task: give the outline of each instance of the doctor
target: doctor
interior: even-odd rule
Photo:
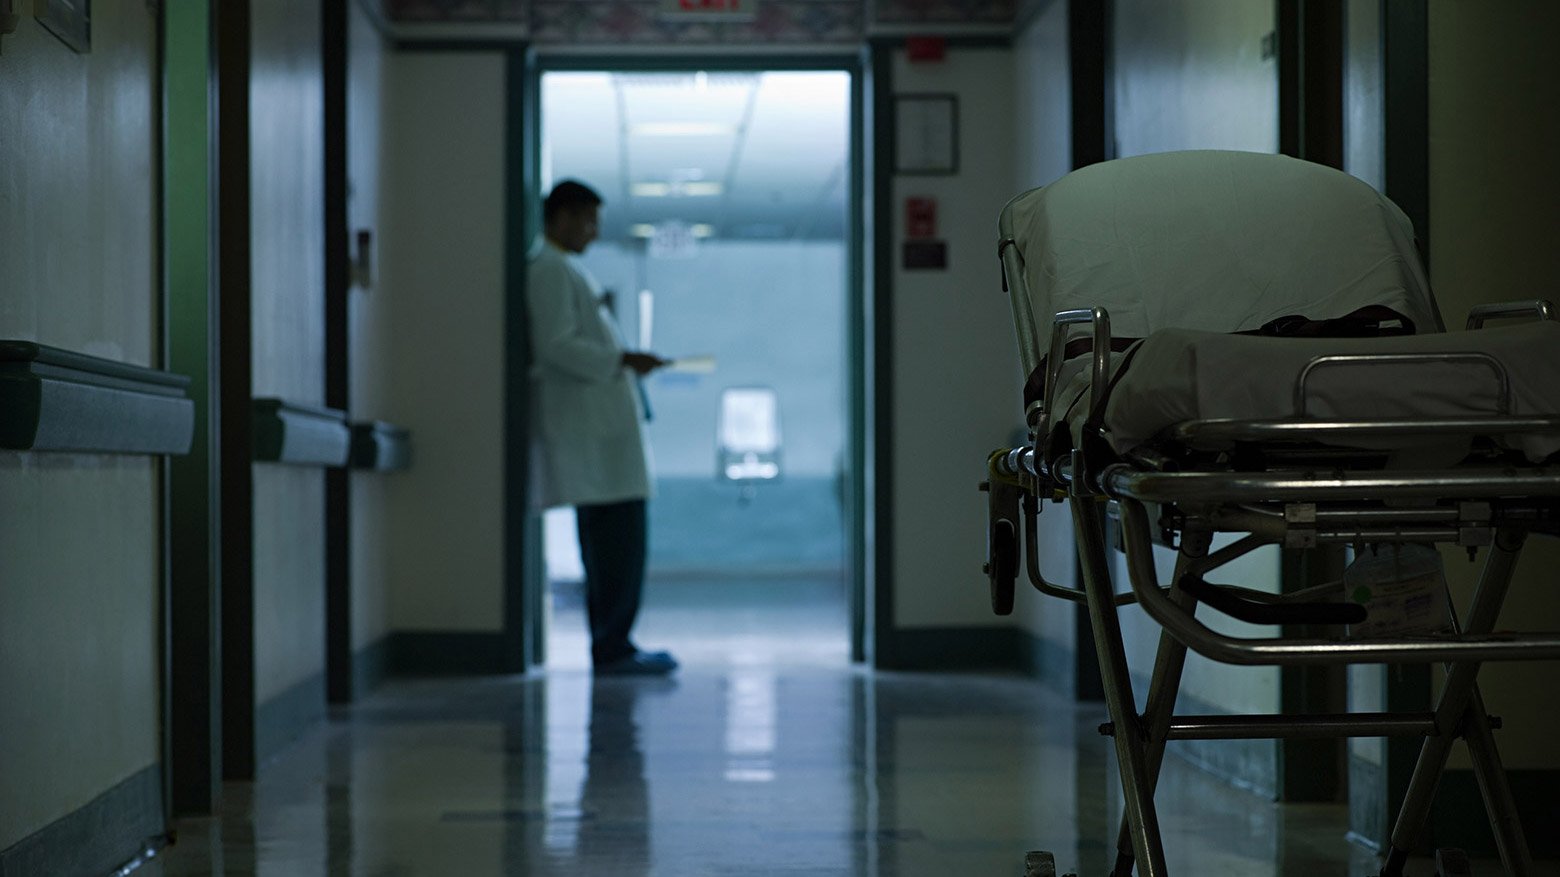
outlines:
[[[598,675],[666,675],[678,666],[669,653],[640,651],[629,637],[640,606],[646,559],[647,535],[646,503],[650,492],[647,458],[641,429],[642,411],[631,374],[643,376],[668,363],[651,353],[625,351],[602,304],[598,285],[576,258],[596,237],[601,196],[580,182],[559,182],[544,201],[544,235],[531,249],[528,268],[527,303],[532,351],[534,498],[542,508],[573,504],[585,576],[585,594],[594,672]]]

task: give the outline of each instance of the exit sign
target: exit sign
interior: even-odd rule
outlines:
[[[661,0],[661,12],[664,19],[682,21],[750,21],[756,17],[760,0]]]

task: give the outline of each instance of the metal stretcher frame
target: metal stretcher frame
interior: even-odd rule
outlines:
[[[1164,434],[1183,448],[1213,452],[1239,445],[1296,447],[1297,441],[1326,443],[1318,466],[1255,471],[1160,469],[1152,461],[1094,463],[1082,447],[1047,460],[1040,449],[1051,428],[1067,330],[1081,324],[1092,328],[1092,358],[1084,430],[1099,429],[1108,393],[1112,354],[1108,312],[1101,308],[1056,313],[1047,358],[1040,359],[1036,319],[1025,284],[1021,257],[1004,211],[999,251],[1025,375],[1046,367],[1044,397],[1028,406],[1029,446],[994,451],[988,459],[991,524],[988,563],[995,611],[1010,612],[1021,548],[1030,583],[1043,594],[1087,604],[1110,718],[1102,731],[1113,736],[1125,803],[1113,876],[1164,877],[1167,866],[1152,795],[1169,740],[1413,735],[1425,740],[1391,836],[1381,875],[1401,877],[1414,838],[1424,824],[1454,739],[1465,739],[1503,865],[1519,877],[1534,869],[1476,678],[1482,661],[1560,660],[1560,633],[1494,633],[1494,627],[1524,541],[1530,533],[1560,535],[1560,466],[1497,462],[1419,472],[1350,468],[1369,453],[1347,450],[1351,440],[1409,435],[1427,437],[1560,433],[1560,416],[1511,416],[1501,363],[1480,354],[1467,358],[1470,366],[1493,369],[1502,387],[1502,407],[1493,416],[1412,420],[1218,420],[1178,424]],[[1488,550],[1481,578],[1464,617],[1452,616],[1450,633],[1412,637],[1336,638],[1242,638],[1217,633],[1194,616],[1200,602],[1252,623],[1329,623],[1340,604],[1316,604],[1317,589],[1283,595],[1202,581],[1213,570],[1265,544],[1304,548],[1330,543],[1397,543],[1436,542]],[[1176,716],[1173,711],[1188,648],[1216,661],[1240,665],[1443,663],[1447,679],[1433,712],[1318,715]],[[1038,570],[1036,520],[1043,501],[1069,499],[1082,575],[1081,590],[1047,582]],[[1144,712],[1137,715],[1117,607],[1136,602],[1162,629]],[[1111,582],[1104,525],[1096,505],[1117,502],[1131,591],[1119,594]],[[1175,573],[1168,586],[1157,581],[1149,506],[1161,509],[1160,528],[1180,535]],[[1548,301],[1483,306],[1470,315],[1468,329],[1479,328],[1486,320],[1526,316],[1555,319]],[[1306,377],[1317,368],[1365,367],[1394,357],[1354,356],[1313,360],[1296,383],[1296,412],[1304,410]],[[1029,877],[1055,873],[1050,854],[1037,852],[1027,862]],[[1441,877],[1467,873],[1455,850],[1437,858]],[[1223,531],[1248,534],[1226,548],[1210,551],[1212,536]],[[1406,509],[1381,500],[1421,501]]]

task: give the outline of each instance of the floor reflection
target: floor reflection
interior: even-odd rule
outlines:
[[[144,870],[152,875],[536,875],[676,875],[828,875],[878,877],[1017,874],[1025,849],[1050,848],[1063,868],[1092,876],[1108,871],[1121,804],[1111,754],[1094,730],[1101,709],[1069,704],[1029,680],[994,676],[875,674],[856,669],[732,659],[666,680],[594,679],[580,671],[523,678],[394,683],[319,728],[264,768],[259,783],[230,785],[221,818],[180,822],[178,843]],[[1170,757],[1158,796],[1171,873],[1185,875],[1365,875],[1377,868],[1371,855],[1344,842],[1344,808],[1334,805],[1280,806],[1235,789]]]

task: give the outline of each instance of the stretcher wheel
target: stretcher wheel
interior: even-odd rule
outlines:
[[[1437,849],[1436,856],[1436,877],[1471,877],[1472,873],[1471,864],[1464,850],[1452,848]]]
[[[1056,871],[1053,853],[1046,851],[1029,851],[1025,857],[1025,872],[1024,877],[1056,877]]]

